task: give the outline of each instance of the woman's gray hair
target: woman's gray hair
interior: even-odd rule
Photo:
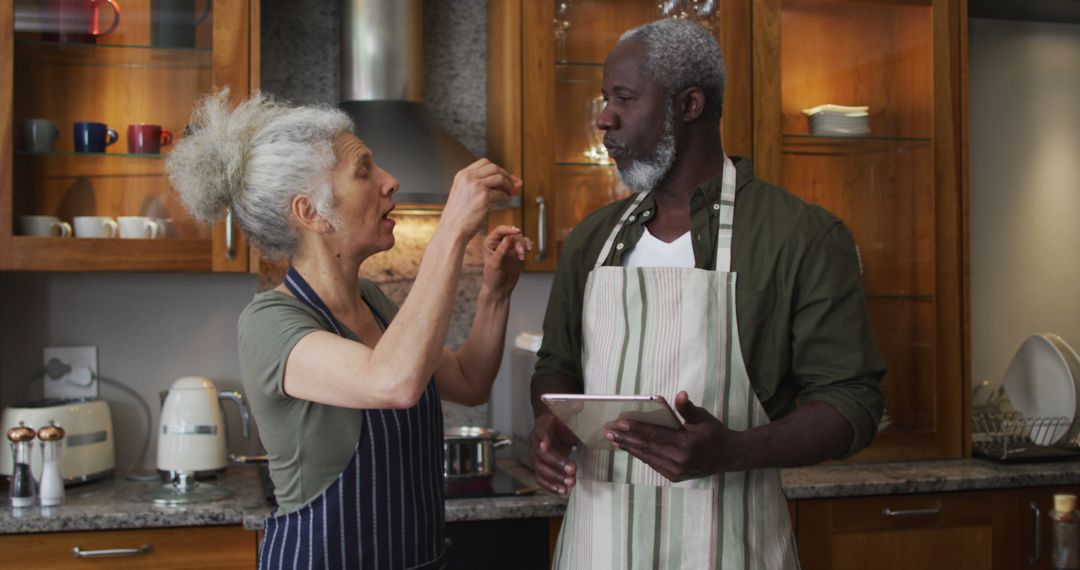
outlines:
[[[725,67],[720,49],[713,35],[700,25],[681,19],[665,19],[652,22],[627,31],[621,36],[616,45],[629,40],[641,41],[646,46],[645,74],[656,82],[671,96],[689,87],[700,87],[705,92],[707,107],[715,110],[718,115],[722,115],[722,110],[725,79]]]
[[[209,223],[222,219],[230,207],[238,224],[255,246],[267,257],[281,259],[292,257],[299,245],[299,236],[292,222],[291,201],[299,194],[307,195],[318,213],[336,225],[331,177],[335,162],[333,143],[337,135],[353,130],[353,122],[344,112],[328,106],[300,107],[276,101],[272,97],[257,92],[234,108],[228,103],[228,93],[227,89],[210,95],[197,104],[186,134],[166,159],[167,176],[189,212],[200,221]]]

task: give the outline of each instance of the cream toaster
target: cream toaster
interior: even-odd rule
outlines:
[[[65,430],[61,455],[61,472],[65,483],[69,484],[106,478],[113,476],[115,464],[113,427],[108,403],[104,400],[93,398],[77,399],[45,399],[5,408],[0,416],[0,434],[21,423],[36,430],[47,425],[52,421]],[[9,446],[4,445],[0,457],[0,475],[10,476],[12,472],[12,454]],[[35,478],[40,478],[42,463],[41,446],[35,439],[31,459],[31,467]]]

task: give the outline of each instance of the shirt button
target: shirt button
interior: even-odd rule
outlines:
[[[630,223],[631,222],[634,222],[636,220],[636,216],[631,215],[629,218]]]
[[[644,217],[648,217],[649,216],[651,212],[647,210],[642,213],[643,218]]]
[[[618,243],[616,247],[616,249],[620,251],[625,248],[623,243]]]
[[[714,210],[719,210],[721,206],[720,205],[719,203],[716,203],[712,205]]]

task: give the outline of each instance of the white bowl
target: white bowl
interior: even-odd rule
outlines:
[[[1031,335],[1019,348],[1005,374],[1004,387],[1015,409],[1028,420],[1040,419],[1064,418],[1064,424],[1056,427],[1037,438],[1035,443],[1042,445],[1061,444],[1068,440],[1078,413],[1077,387],[1066,358],[1050,339],[1043,335]]]

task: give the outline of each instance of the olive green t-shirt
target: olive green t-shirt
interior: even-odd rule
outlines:
[[[238,323],[239,359],[242,382],[256,421],[262,443],[268,453],[270,473],[280,513],[293,512],[312,500],[331,484],[348,465],[362,432],[363,411],[311,402],[287,396],[283,389],[283,378],[287,360],[292,349],[308,333],[329,330],[318,313],[302,301],[277,290],[257,294],[241,315]],[[396,314],[397,307],[371,281],[361,280],[361,295],[377,314],[388,321]],[[360,340],[351,330],[343,326],[347,339]],[[358,369],[356,378],[363,380]]]
[[[853,239],[841,221],[828,212],[754,177],[749,158],[732,157],[736,167],[736,193],[730,270],[738,273],[735,302],[741,348],[752,385],[770,418],[775,419],[792,411],[798,402],[823,401],[837,409],[853,427],[854,437],[846,456],[863,448],[873,439],[885,406],[880,384],[886,364],[875,349]],[[581,381],[582,328],[581,319],[586,280],[616,222],[632,201],[632,196],[596,210],[577,225],[564,243],[545,315],[543,341],[533,379],[557,373]],[[697,268],[714,270],[720,207],[721,177],[716,177],[695,190],[690,198],[691,237]],[[618,235],[604,265],[619,266],[641,237],[657,203],[651,194],[636,209]]]

